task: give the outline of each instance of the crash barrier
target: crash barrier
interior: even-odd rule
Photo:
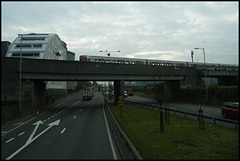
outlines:
[[[225,118],[221,118],[209,116],[202,115],[204,116],[200,116],[207,119],[211,119],[215,125],[216,123],[217,125],[217,121],[225,122],[229,123],[234,124],[236,129],[238,130],[239,128],[239,121],[224,119]],[[196,116],[198,120],[199,118],[199,114],[198,114],[187,112],[182,111],[168,108],[163,107],[161,108],[167,111],[172,111],[176,116],[176,113],[180,113],[184,114],[185,119],[187,116],[188,115]],[[141,103],[133,101],[125,100],[125,103],[131,104],[135,104],[140,105],[145,107],[150,108],[157,110],[159,109],[159,106],[146,104],[145,103]]]
[[[121,159],[130,159],[139,160],[143,160],[143,159],[131,141],[122,129],[116,120],[107,103],[106,98],[104,102],[104,107],[106,112],[106,116],[112,133],[113,138],[118,149],[119,156],[120,154]],[[127,153],[129,154],[126,154]]]

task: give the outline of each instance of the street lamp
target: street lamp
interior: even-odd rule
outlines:
[[[205,72],[205,79],[206,93],[206,101],[208,101],[208,86],[206,81],[207,81],[206,77],[207,78],[206,70],[207,70],[205,56],[205,49],[203,48],[193,48],[196,49],[202,49],[203,50],[204,62],[205,70],[204,68]]]
[[[105,50],[107,51],[98,51],[101,52],[106,52],[107,55],[110,56],[110,53],[113,52],[121,52],[119,51],[109,51]]]
[[[21,87],[22,89],[21,85],[22,83],[21,79],[22,65],[22,34],[18,34],[19,37],[20,35],[21,41],[20,56],[19,71],[19,112],[21,115]]]

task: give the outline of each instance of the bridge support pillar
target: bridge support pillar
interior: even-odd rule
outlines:
[[[46,83],[43,82],[45,81],[35,80],[33,81],[32,96],[32,102],[33,106],[35,106],[39,111],[40,109],[38,108],[42,108],[45,107],[46,103]]]
[[[123,100],[124,98],[123,94],[124,92],[124,81],[122,80],[118,80],[120,81],[114,81],[114,104],[118,104],[119,96],[123,96]]]
[[[167,81],[166,84],[167,96],[169,101],[174,101],[174,100],[178,99],[179,95],[180,87],[180,81]]]

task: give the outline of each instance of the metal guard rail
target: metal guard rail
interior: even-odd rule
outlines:
[[[208,116],[204,116],[203,114],[204,119],[205,118],[214,120],[213,121],[215,125],[217,120],[219,121],[226,122],[230,123],[235,124],[236,129],[239,129],[239,121],[230,120],[222,118]],[[191,115],[199,117],[198,116],[200,115],[188,112],[186,112],[178,110],[171,109],[167,108],[167,109],[164,107],[162,107],[162,109],[170,111],[173,111],[175,115],[176,112],[181,113],[183,113],[186,119],[186,115]],[[143,103],[136,102],[127,100],[124,101],[127,103],[129,103],[136,104],[149,107],[154,108],[160,109],[158,108],[160,107],[153,105],[151,105]]]

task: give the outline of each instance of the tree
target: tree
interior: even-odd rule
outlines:
[[[156,100],[157,100],[160,105],[159,112],[160,110],[160,133],[164,133],[164,127],[163,118],[163,114],[162,109],[163,99],[165,95],[165,91],[164,84],[158,84],[154,86],[153,91],[155,99]]]

